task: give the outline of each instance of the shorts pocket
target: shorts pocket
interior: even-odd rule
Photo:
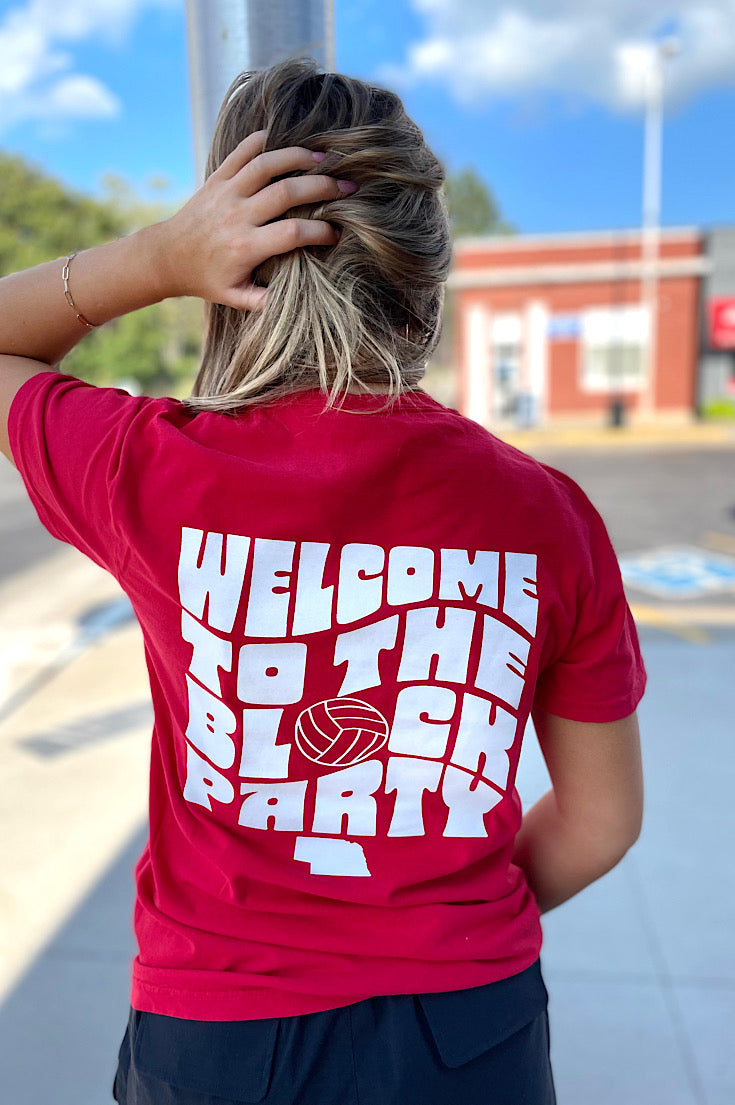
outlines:
[[[132,1039],[132,1066],[141,1074],[151,1076],[177,1088],[238,1102],[254,1103],[262,1101],[267,1092],[272,1070],[279,1018],[218,1022],[183,1019],[136,1011]]]
[[[503,1041],[535,1019],[538,1015],[547,1009],[548,995],[538,960],[533,965],[515,976],[481,986],[457,991],[416,994],[417,998],[423,1010],[440,1057],[447,1067],[457,1067],[472,1060]]]

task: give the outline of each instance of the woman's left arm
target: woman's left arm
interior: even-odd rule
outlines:
[[[339,235],[330,222],[313,219],[281,218],[290,208],[338,199],[347,192],[334,177],[315,173],[315,154],[302,146],[264,152],[265,131],[256,131],[241,142],[180,211],[168,219],[120,239],[82,252],[70,264],[68,286],[77,311],[66,301],[62,276],[65,259],[59,259],[0,279],[0,450],[12,461],[7,432],[8,415],[14,396],[25,381],[37,373],[58,367],[60,361],[90,329],[76,318],[79,312],[94,326],[173,296],[189,295],[245,310],[262,308],[268,290],[253,285],[252,271],[267,258],[309,245],[335,245]],[[272,182],[274,177],[299,170],[301,174]]]
[[[78,311],[96,326],[124,314],[160,301],[168,294],[162,278],[160,259],[165,246],[165,224],[157,224],[115,241],[88,249],[76,256],[70,266],[68,285],[77,310],[72,309],[65,297],[62,272],[67,259],[61,258],[0,279],[0,352],[3,376],[8,367],[6,358],[25,358],[40,362],[45,370],[57,364],[89,330],[77,317]]]
[[[160,271],[160,253],[164,245],[163,224],[158,224],[116,241],[86,250],[72,260],[68,285],[78,311],[72,310],[65,297],[62,275],[65,259],[52,261],[0,279],[0,450],[12,461],[8,435],[8,417],[13,399],[22,385],[37,373],[58,367],[60,361],[89,330],[76,316],[79,311],[93,324],[99,325],[123,314],[159,301],[167,295]]]

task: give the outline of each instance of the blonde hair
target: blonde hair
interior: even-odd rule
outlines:
[[[308,246],[268,259],[253,272],[254,283],[270,287],[267,303],[260,311],[240,311],[229,306],[207,303],[202,361],[187,405],[197,410],[229,411],[305,389],[319,388],[328,394],[331,406],[342,391],[385,389],[391,399],[418,386],[441,331],[445,285],[451,261],[449,218],[443,187],[445,171],[394,93],[336,73],[322,73],[312,58],[286,59],[266,70],[241,73],[230,85],[216,122],[206,172],[209,176],[249,133],[266,129],[265,150],[301,145],[327,155],[309,172],[353,180],[360,191],[339,200],[293,208],[283,216],[327,220],[343,232],[336,246]]]

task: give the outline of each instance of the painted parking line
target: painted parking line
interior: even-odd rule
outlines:
[[[735,555],[735,538],[707,531],[700,539],[711,548],[683,545],[667,546],[621,556],[619,561],[626,588],[645,593],[661,601],[647,604],[634,598],[630,600],[631,609],[637,622],[642,625],[651,625],[693,643],[706,644],[710,641],[709,629],[735,626]]]
[[[701,535],[702,544],[718,551],[730,554],[735,556],[735,535],[722,533],[713,531],[707,531]]]
[[[688,624],[686,620],[681,620],[679,611],[673,612],[665,607],[648,605],[631,602],[630,609],[637,624],[653,626],[691,643],[702,645],[710,644],[711,637],[699,624]],[[735,624],[735,616],[732,623]]]

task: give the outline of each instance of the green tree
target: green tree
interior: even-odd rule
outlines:
[[[513,233],[513,228],[502,219],[495,199],[491,190],[474,168],[466,167],[457,173],[448,173],[444,186],[450,213],[450,218],[453,238],[484,235]]]
[[[113,207],[72,191],[59,182],[17,156],[0,152],[0,275],[15,272],[64,255],[71,249],[81,250],[125,234],[124,218]]]
[[[110,175],[103,181],[105,193],[99,200],[75,192],[19,157],[0,152],[0,275],[18,271],[122,236],[172,213],[171,203],[164,200],[168,182],[157,179],[149,184],[158,197],[155,202],[145,202],[123,178]],[[195,299],[168,300],[112,321],[88,334],[63,361],[65,371],[102,386],[133,378],[145,393],[187,393],[197,368],[201,345],[201,303]]]

